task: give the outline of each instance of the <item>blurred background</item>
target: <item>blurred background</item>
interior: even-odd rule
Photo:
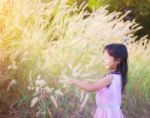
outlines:
[[[68,0],[68,4],[71,5],[75,4],[73,3],[78,3],[76,4],[81,5],[83,2],[87,4],[87,5],[86,9],[91,12],[103,6],[108,5],[108,9],[110,13],[111,12],[115,11],[125,13],[130,11],[130,13],[123,19],[126,20],[131,20],[135,19],[143,28],[136,33],[139,37],[141,37],[145,35],[150,35],[150,22],[149,24],[150,16],[150,1],[148,0],[106,0],[108,1],[104,0]],[[45,1],[49,1],[47,0],[42,0]]]

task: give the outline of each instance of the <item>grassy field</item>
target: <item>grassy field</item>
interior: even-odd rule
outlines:
[[[64,79],[71,77],[75,77],[79,79],[87,79],[93,81],[107,73],[103,66],[102,57],[103,47],[107,44],[112,42],[125,43],[129,52],[129,79],[125,94],[123,96],[123,103],[122,108],[125,114],[129,115],[133,118],[148,118],[150,113],[148,109],[150,105],[150,65],[150,46],[146,37],[146,36],[137,42],[133,41],[138,37],[133,34],[141,28],[135,21],[128,21],[124,22],[123,19],[126,14],[122,14],[117,12],[109,13],[108,12],[105,7],[99,9],[89,14],[85,9],[84,4],[78,8],[76,5],[68,6],[64,1],[58,0],[54,0],[50,2],[40,2],[40,0],[1,0],[0,3],[0,117],[33,117],[46,118],[50,117],[55,118],[77,118],[81,117],[86,118],[91,118],[95,111],[95,94],[87,93],[77,88],[68,86],[62,83]]]

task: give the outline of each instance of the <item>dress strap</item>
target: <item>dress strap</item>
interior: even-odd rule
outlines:
[[[109,72],[104,75],[106,76],[110,74],[121,74],[120,71],[116,71],[112,72]]]
[[[112,74],[121,74],[120,71],[115,71],[113,72],[109,72]]]

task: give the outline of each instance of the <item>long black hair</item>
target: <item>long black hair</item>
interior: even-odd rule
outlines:
[[[106,45],[104,49],[104,51],[106,50],[110,56],[114,57],[115,60],[118,60],[119,58],[120,62],[117,66],[117,70],[115,71],[120,72],[122,80],[122,93],[124,90],[125,86],[127,82],[128,65],[128,52],[126,46],[123,44],[115,43],[111,43],[113,44]]]

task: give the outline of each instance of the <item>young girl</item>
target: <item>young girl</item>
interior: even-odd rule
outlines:
[[[123,118],[123,116],[122,112],[120,108],[121,104],[121,94],[122,94],[124,89],[127,82],[128,63],[127,61],[128,59],[128,54],[126,46],[122,44],[113,43],[108,45],[104,48],[104,62],[105,66],[109,73],[109,74],[102,78],[98,81],[94,83],[92,83],[85,81],[80,80],[71,78],[66,82],[71,85],[75,85],[79,87],[88,91],[97,91],[96,96],[96,103],[97,107],[96,112],[94,118]]]

